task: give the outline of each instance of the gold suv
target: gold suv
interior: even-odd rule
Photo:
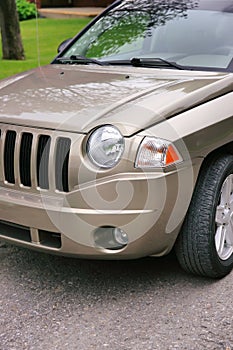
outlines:
[[[117,1],[95,19],[77,36],[62,43],[57,56],[49,65],[0,81],[0,239],[18,245],[50,253],[100,259],[132,259],[150,255],[159,256],[168,254],[174,246],[180,264],[186,271],[210,277],[222,277],[231,271],[233,264],[233,38],[233,1],[168,1],[125,0]]]

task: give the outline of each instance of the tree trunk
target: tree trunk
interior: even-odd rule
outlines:
[[[16,7],[16,3],[15,0],[0,0],[0,22],[2,41],[2,47],[3,59],[21,60],[25,59],[23,46],[20,33],[20,29],[18,15]]]

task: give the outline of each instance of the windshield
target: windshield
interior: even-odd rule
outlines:
[[[133,58],[150,59],[159,58],[188,69],[192,68],[212,70],[223,70],[233,71],[232,63],[233,53],[233,1],[197,1],[191,0],[187,1],[157,0],[136,0],[132,1],[123,1],[100,18],[80,36],[76,40],[69,48],[61,53],[60,58],[67,58],[80,56],[114,64],[118,62],[130,63]]]

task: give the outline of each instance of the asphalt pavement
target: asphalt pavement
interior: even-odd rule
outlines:
[[[3,245],[0,250],[0,350],[7,350],[67,350],[101,350],[105,349],[116,350],[168,350],[173,349],[186,350],[233,350],[233,318],[232,314],[233,304],[233,273],[221,280],[211,280],[189,275],[182,271],[173,255],[165,258],[149,258],[133,261],[93,261],[73,259],[42,254],[24,249]]]

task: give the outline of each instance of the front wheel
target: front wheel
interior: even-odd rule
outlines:
[[[228,274],[231,270],[233,266],[233,155],[217,155],[207,161],[200,173],[189,209],[181,231],[177,240],[175,248],[177,257],[181,265],[185,270],[194,274],[216,278],[220,278]]]

